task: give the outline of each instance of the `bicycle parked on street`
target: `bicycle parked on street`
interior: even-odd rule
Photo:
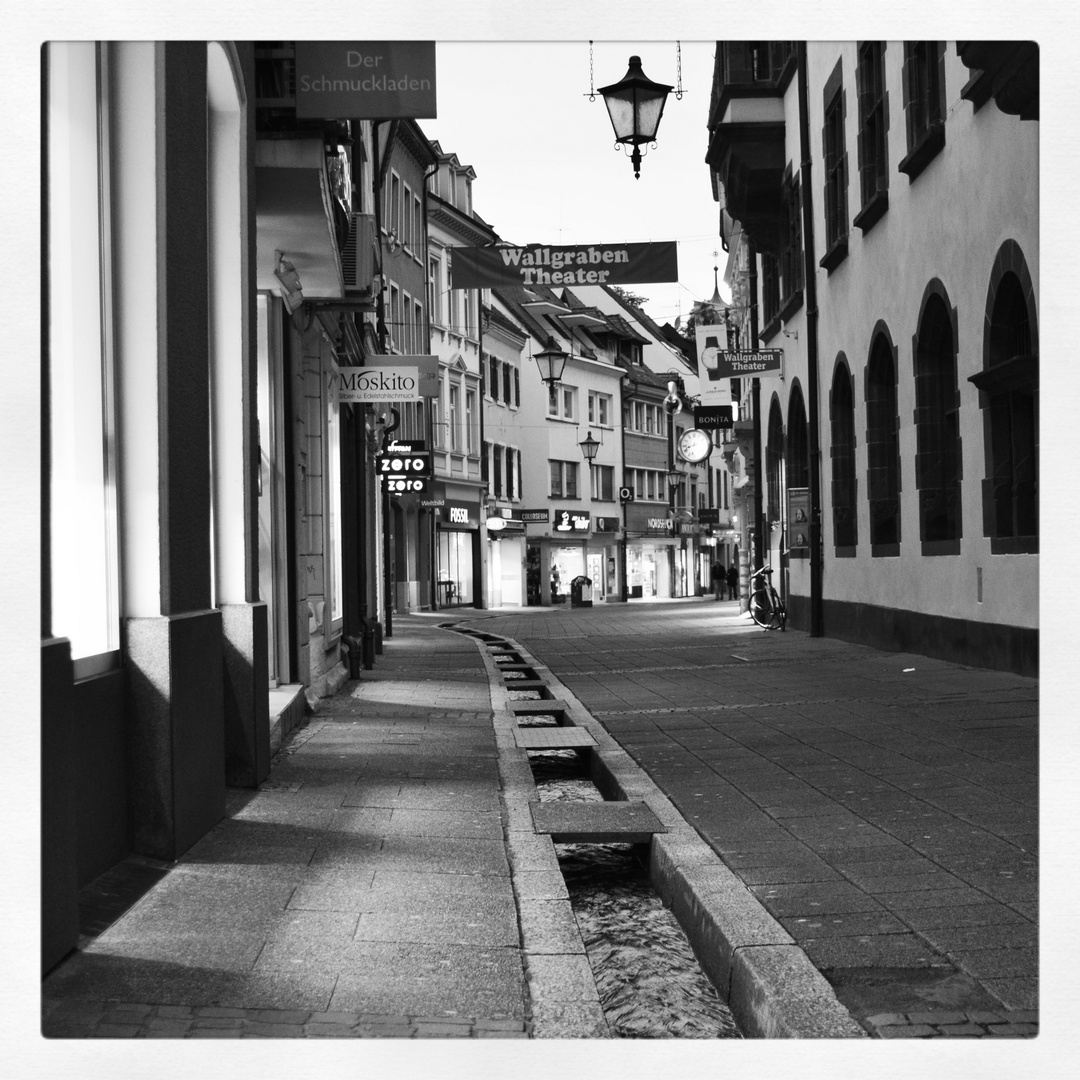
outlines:
[[[767,564],[751,574],[753,585],[749,606],[750,613],[755,623],[767,630],[775,629],[786,630],[786,609],[772,582],[772,568]]]

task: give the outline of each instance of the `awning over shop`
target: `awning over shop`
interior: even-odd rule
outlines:
[[[259,290],[281,291],[275,274],[275,252],[281,252],[298,273],[305,299],[344,297],[344,285],[335,233],[333,203],[326,172],[324,147],[321,139],[257,140],[256,151],[257,286]]]

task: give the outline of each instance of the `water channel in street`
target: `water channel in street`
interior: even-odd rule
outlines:
[[[625,1038],[741,1038],[733,1017],[698,964],[684,931],[653,889],[646,869],[632,844],[556,844],[556,848],[574,913],[596,981],[605,1016],[614,1035]],[[598,799],[602,798],[574,750],[529,753],[540,801]]]

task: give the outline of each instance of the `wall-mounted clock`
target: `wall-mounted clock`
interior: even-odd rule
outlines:
[[[683,459],[691,463],[698,463],[706,459],[711,454],[713,447],[712,439],[705,430],[695,428],[685,431],[678,440],[678,450]]]

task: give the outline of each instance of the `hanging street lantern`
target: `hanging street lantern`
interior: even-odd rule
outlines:
[[[593,438],[591,431],[589,431],[585,440],[578,443],[585,460],[590,463],[595,460],[601,443]]]
[[[553,336],[549,335],[545,348],[534,355],[542,379],[552,391],[561,380],[568,356],[556,343]]]
[[[599,89],[609,113],[617,143],[632,149],[631,156],[636,178],[640,178],[641,146],[654,142],[667,97],[673,86],[652,82],[643,73],[640,56],[630,56],[628,72],[621,81]]]

